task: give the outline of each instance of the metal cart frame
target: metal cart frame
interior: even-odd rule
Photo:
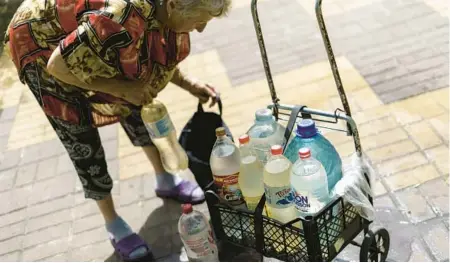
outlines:
[[[210,183],[207,188],[206,195],[207,202],[215,235],[220,244],[226,251],[222,250],[221,258],[225,260],[227,251],[238,251],[242,248],[250,248],[262,255],[285,261],[332,261],[349,243],[360,247],[360,261],[372,261],[381,262],[386,260],[389,248],[389,232],[383,228],[373,231],[369,229],[371,222],[361,217],[356,208],[347,203],[340,197],[336,198],[319,212],[314,215],[296,219],[284,224],[263,215],[265,196],[263,195],[255,211],[253,212],[243,209],[234,208],[216,194],[214,183]],[[357,156],[362,158],[362,148],[356,123],[351,116],[351,112],[328,35],[322,13],[322,0],[316,0],[315,7],[316,16],[321,34],[335,82],[344,110],[336,109],[333,113],[309,108],[305,106],[280,104],[276,92],[270,68],[265,46],[257,9],[257,0],[252,0],[251,7],[255,30],[259,45],[263,64],[272,100],[272,104],[267,107],[271,109],[277,121],[283,119],[282,116],[289,116],[285,137],[288,138],[298,118],[311,118],[318,122],[337,124],[339,120],[346,121],[346,130],[332,129],[345,132],[347,136],[352,136]],[[364,230],[364,240],[360,244],[353,239]],[[370,185],[369,176],[364,173],[365,178]],[[368,196],[370,203],[373,204],[372,197]],[[297,227],[301,221],[302,228]]]

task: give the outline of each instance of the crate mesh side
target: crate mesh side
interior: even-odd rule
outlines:
[[[321,247],[322,255],[323,260],[328,261],[332,259],[336,255],[330,251],[330,247],[333,247],[339,236],[348,226],[352,222],[358,217],[358,213],[356,208],[348,204],[344,206],[343,201],[342,201],[333,206],[337,209],[332,209],[328,210],[320,216],[316,218],[318,229],[319,242]]]
[[[316,240],[306,240],[303,231],[298,226],[300,222],[293,225],[285,226],[279,222],[270,218],[263,216],[262,222],[264,242],[263,253],[266,256],[289,262],[308,262],[308,256],[307,243]],[[320,250],[311,253],[321,253],[323,261],[331,261],[336,255],[336,250],[330,250],[335,244],[342,233],[355,219],[359,218],[357,209],[349,204],[344,205],[342,198],[341,200],[321,214],[315,217],[315,221],[318,233],[311,235],[319,240]],[[227,207],[215,204],[214,209],[218,209],[222,222],[222,226],[225,234],[225,238],[230,242],[242,246],[256,249],[254,215],[250,212],[237,211]]]
[[[291,262],[308,261],[307,251],[306,244],[303,233],[297,228],[290,226],[282,226],[279,222],[263,217],[264,245],[264,254],[269,257],[272,257]]]
[[[226,236],[230,241],[247,247],[255,248],[256,246],[255,237],[254,218],[253,214],[235,211],[227,208],[222,207],[218,207],[222,221],[222,225]]]

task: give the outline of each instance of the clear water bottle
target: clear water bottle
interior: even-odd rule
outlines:
[[[239,147],[241,159],[239,179],[239,185],[241,189],[243,196],[249,210],[254,211],[261,198],[264,193],[263,172],[263,167],[262,163],[258,160],[256,155],[252,149],[249,144],[250,140],[249,136],[246,134],[239,137],[240,149]]]
[[[248,134],[251,140],[251,146],[255,151],[257,155],[259,160],[264,164],[266,163],[270,155],[270,150],[272,145],[284,145],[284,137],[285,127],[276,122],[271,110],[264,108],[256,111],[255,116],[255,122],[253,126],[249,129]]]
[[[178,222],[178,230],[188,258],[190,262],[219,262],[218,253],[218,249],[214,239],[210,225],[205,215],[199,211],[193,210],[192,204],[184,204],[182,207],[182,214]]]
[[[219,196],[226,200],[231,205],[237,208],[246,208],[240,187],[239,188],[240,154],[239,150],[235,145],[226,135],[225,129],[222,126],[216,129],[217,139],[213,147],[210,159],[210,165],[212,172],[215,186],[216,185]],[[238,215],[232,216],[225,216],[221,215],[221,217],[225,233],[233,236],[238,239],[242,239],[242,232],[235,229],[240,227],[239,224],[243,224],[245,225],[249,222],[242,222]]]
[[[275,145],[271,147],[271,154],[272,154],[264,168],[264,176],[263,174],[265,191],[267,215],[283,223],[287,223],[297,218],[297,214],[293,203],[294,195],[290,183],[290,176],[292,165],[289,160],[282,155],[282,147],[279,145]],[[268,224],[265,229],[266,233],[271,233],[272,238],[279,237],[278,240],[273,240],[273,247],[279,252],[285,250],[289,252],[298,248],[299,247],[294,248],[289,244],[286,243],[281,229],[276,230],[275,234],[273,229],[268,228]],[[294,226],[298,227],[298,223]]]
[[[328,203],[329,199],[328,182],[325,170],[321,163],[311,156],[311,152],[309,148],[302,148],[297,152],[300,158],[295,162],[291,171],[290,179],[292,188],[294,193],[294,203],[299,215],[304,217],[315,213],[319,211]]]
[[[282,155],[282,147],[279,145],[275,145],[271,147],[271,154],[272,154],[264,168],[264,173],[263,175],[266,199],[267,209],[268,216],[278,220],[283,223],[286,223],[296,218],[296,211],[293,202],[294,196],[290,182],[290,175],[292,166],[291,162]]]
[[[304,119],[299,123],[297,125],[296,136],[291,140],[285,151],[284,155],[294,164],[299,158],[298,152],[300,148],[306,147],[310,149],[313,157],[321,163],[325,169],[328,180],[328,190],[331,191],[339,180],[342,178],[342,162],[340,157],[334,146],[322,135],[318,131],[313,120],[309,119]]]
[[[141,111],[141,115],[148,132],[154,144],[158,149],[164,169],[169,172],[176,174],[184,170],[188,169],[188,158],[186,153],[179,143],[177,139],[176,131],[169,114],[164,104],[157,100],[153,100],[153,102],[142,107]]]
[[[214,180],[214,182],[218,189],[219,195],[231,204],[231,205],[245,207],[243,197],[239,185],[240,158],[240,154],[239,150],[231,140],[226,135],[225,129],[222,126],[216,129],[217,139],[213,147],[210,159],[210,164]]]

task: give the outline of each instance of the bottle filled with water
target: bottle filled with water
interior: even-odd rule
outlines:
[[[302,148],[297,152],[300,158],[295,162],[291,171],[290,178],[292,189],[294,193],[294,204],[299,216],[305,217],[318,212],[328,203],[329,199],[328,182],[325,170],[321,163],[311,156],[311,150],[308,148]]]
[[[282,155],[282,149],[281,145],[275,145],[271,147],[271,155],[264,168],[264,176],[263,174],[265,191],[267,212],[268,216],[277,220],[283,223],[287,223],[297,218],[297,214],[293,203],[294,197],[290,182],[290,176],[292,165],[290,161]],[[282,231],[279,229],[271,236],[275,237],[279,237],[279,240],[274,240],[274,248],[279,252],[285,249],[290,251],[292,248],[287,244],[285,245]],[[272,230],[266,229],[267,233]]]
[[[284,137],[285,127],[276,122],[275,118],[272,114],[271,110],[265,108],[256,111],[255,116],[255,122],[253,126],[249,129],[248,134],[251,140],[251,146],[254,150],[257,155],[259,160],[264,164],[265,164],[270,156],[270,152],[271,146],[276,145],[284,145]]]
[[[264,193],[263,170],[263,165],[258,159],[254,151],[250,146],[250,137],[246,134],[239,137],[240,148],[241,162],[239,178],[239,185],[241,189],[243,196],[249,210],[254,211],[261,198]]]
[[[157,100],[153,100],[153,102],[142,107],[141,112],[141,116],[153,143],[158,149],[163,166],[166,171],[176,174],[184,170],[188,169],[188,158],[186,153],[179,143],[177,139],[176,131],[169,114],[164,104]]]
[[[328,190],[331,191],[339,180],[342,178],[342,162],[340,157],[334,146],[322,135],[318,131],[313,120],[309,119],[303,119],[297,125],[296,135],[289,143],[284,154],[293,164],[300,158],[298,152],[300,148],[306,147],[310,149],[312,156],[322,164],[326,172],[328,180]]]
[[[240,154],[239,150],[227,135],[223,126],[216,129],[217,139],[213,147],[210,159],[210,165],[215,185],[216,185],[219,196],[226,200],[232,206],[245,209],[245,205],[241,190],[239,186],[240,164]],[[237,214],[233,216],[227,216],[221,215],[221,217],[224,227],[225,232],[230,233],[236,238],[242,239],[242,231],[239,230],[242,222]]]
[[[218,253],[218,249],[213,236],[211,228],[205,215],[199,211],[193,210],[192,204],[184,204],[182,207],[182,214],[178,222],[178,230],[188,258],[190,262],[219,262]]]
[[[266,199],[268,216],[278,220],[281,222],[286,223],[296,218],[296,213],[292,202],[294,198],[290,183],[290,175],[292,166],[289,160],[282,155],[282,148],[279,144],[271,147],[271,153],[272,155],[265,166],[263,175]]]

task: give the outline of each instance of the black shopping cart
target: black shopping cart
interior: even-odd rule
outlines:
[[[389,248],[389,233],[383,227],[373,231],[369,229],[371,222],[361,217],[357,208],[348,203],[341,197],[337,197],[315,215],[297,219],[284,224],[262,214],[266,199],[263,195],[255,211],[234,208],[216,194],[215,184],[210,183],[206,190],[207,205],[210,213],[212,226],[220,248],[219,254],[221,261],[236,261],[262,260],[263,256],[280,260],[293,262],[306,261],[331,261],[349,244],[360,247],[360,261],[385,262]],[[346,123],[346,129],[332,129],[341,131],[353,138],[356,153],[360,158],[362,154],[361,145],[357,127],[351,116],[350,107],[341,80],[324,21],[321,8],[322,0],[316,0],[315,10],[316,16],[339,95],[344,109],[336,109],[333,113],[314,109],[301,105],[289,105],[281,104],[276,93],[267,56],[257,10],[257,0],[252,0],[251,10],[266,76],[272,99],[272,103],[269,107],[278,121],[288,120],[287,130],[291,132],[299,118],[311,118],[319,123],[336,124],[341,121]],[[249,251],[253,258],[232,258],[243,251]],[[364,238],[361,244],[353,240],[364,230]],[[367,174],[362,173],[369,184],[370,180]],[[373,204],[371,196],[368,201]],[[298,227],[301,222],[302,227]]]

